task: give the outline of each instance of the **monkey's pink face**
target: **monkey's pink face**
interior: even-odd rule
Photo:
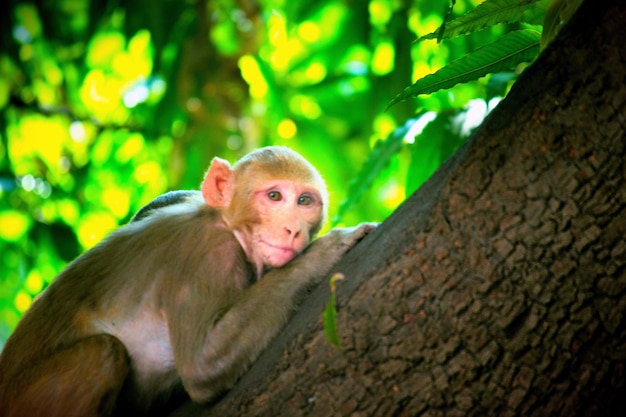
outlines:
[[[311,231],[320,224],[323,214],[323,201],[316,187],[287,180],[273,180],[260,190],[255,192],[253,205],[257,208],[261,222],[253,228],[251,247],[253,248],[250,259],[258,265],[269,267],[281,267],[291,260],[309,244],[311,237]]]

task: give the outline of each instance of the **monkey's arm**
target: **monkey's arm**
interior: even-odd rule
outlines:
[[[355,228],[347,229],[336,229],[315,241],[304,254],[296,258],[283,268],[271,270],[261,280],[242,292],[240,297],[211,328],[205,329],[206,336],[196,338],[204,341],[202,346],[196,346],[197,352],[189,352],[177,367],[186,390],[195,402],[206,402],[222,391],[231,387],[237,379],[269,343],[289,319],[297,304],[300,296],[304,290],[329,273],[332,266],[343,254],[367,234],[375,225],[365,224]],[[185,333],[171,329],[173,336]]]

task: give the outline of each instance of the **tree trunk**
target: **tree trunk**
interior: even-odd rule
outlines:
[[[185,404],[178,415],[253,416],[515,416],[582,416],[623,415],[626,404],[624,369],[626,357],[626,243],[626,165],[624,160],[626,119],[626,11],[622,0],[587,0],[558,38],[520,78],[506,99],[495,109],[471,140],[362,244],[349,253],[336,268],[348,278],[338,284],[338,327],[343,349],[332,347],[323,335],[321,314],[330,292],[325,284],[308,298],[292,322],[230,393],[211,407]]]

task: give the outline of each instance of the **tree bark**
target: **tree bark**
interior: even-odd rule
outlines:
[[[252,416],[519,416],[622,416],[626,405],[624,370],[626,358],[626,243],[626,165],[624,160],[626,119],[626,11],[622,0],[587,0],[559,36],[520,78],[506,99],[497,107],[464,147],[370,236],[335,267],[348,278],[338,288],[338,327],[343,349],[332,347],[323,335],[321,314],[330,294],[326,284],[307,299],[295,318],[229,394],[212,406],[183,405],[178,415]]]

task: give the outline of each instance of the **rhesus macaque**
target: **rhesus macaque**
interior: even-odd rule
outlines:
[[[327,207],[327,192],[320,174],[303,158],[286,147],[267,147],[247,155],[232,167],[222,159],[214,158],[199,191],[178,191],[161,196],[138,212],[133,221],[72,262],[34,302],[8,340],[0,358],[0,417],[142,415],[159,413],[172,395],[183,388],[195,402],[206,402],[230,387],[286,323],[304,290],[328,274],[333,264],[374,226],[368,223],[351,229],[336,229],[317,240],[299,257],[323,224]]]

